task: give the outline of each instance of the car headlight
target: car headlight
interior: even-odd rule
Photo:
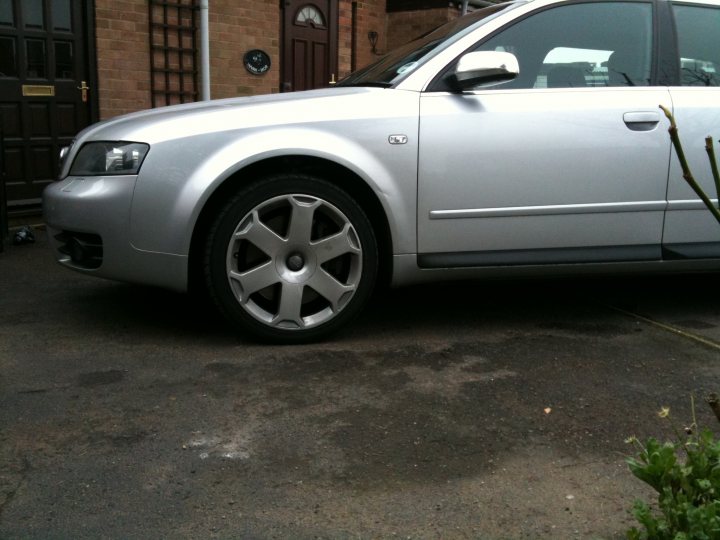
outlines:
[[[122,141],[118,142],[91,142],[84,145],[78,153],[73,162],[70,172],[71,176],[80,176],[133,175],[137,174],[149,149],[147,144]]]

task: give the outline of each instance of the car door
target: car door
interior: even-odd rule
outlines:
[[[680,137],[689,164],[695,178],[712,200],[717,201],[717,195],[705,147],[705,136],[712,135],[716,156],[720,156],[720,28],[720,6],[686,2],[673,4],[672,10],[675,17],[680,65],[680,85],[673,86],[670,90]],[[671,160],[668,194],[669,205],[667,211],[663,243],[665,259],[681,259],[711,257],[720,257],[720,228],[712,215],[682,177],[682,173],[678,159],[674,155]]]
[[[520,76],[512,82],[462,93],[448,91],[439,78],[421,97],[418,217],[418,261],[421,267],[442,267],[660,259],[670,146],[666,131],[660,127],[659,104],[669,102],[668,89],[650,85],[654,82],[653,47],[653,3],[628,1],[575,3],[542,9],[480,41],[473,49],[513,52],[520,65]]]

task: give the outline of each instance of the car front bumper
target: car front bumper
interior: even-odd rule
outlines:
[[[99,176],[95,177],[68,177],[47,187],[43,195],[43,211],[48,230],[49,241],[55,257],[62,265],[82,273],[115,280],[158,286],[181,291],[187,290],[188,256],[139,250],[132,245],[130,238],[130,218],[136,176]],[[144,234],[153,234],[152,230]]]

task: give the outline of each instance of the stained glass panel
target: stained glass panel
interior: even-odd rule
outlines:
[[[299,25],[310,25],[314,27],[321,28],[325,28],[325,22],[322,13],[314,6],[310,5],[306,5],[299,10],[295,22]]]

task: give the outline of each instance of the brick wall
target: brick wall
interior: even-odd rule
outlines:
[[[391,50],[409,42],[443,24],[458,17],[460,13],[459,10],[453,7],[445,7],[441,8],[427,9],[412,11],[387,13],[388,27],[388,48]]]
[[[211,0],[209,13],[211,61],[211,95],[213,99],[278,92],[280,72],[280,47],[279,36],[281,24],[279,1],[223,0]],[[250,49],[261,49],[268,53],[271,59],[271,69],[265,75],[252,75],[243,67],[243,55]]]
[[[387,20],[385,10],[386,4],[386,0],[367,0],[363,1],[357,1],[356,18],[356,42],[357,46],[356,51],[356,70],[375,61],[379,54],[386,52],[387,34]],[[376,47],[377,54],[373,54],[371,45],[367,36],[370,31],[378,32],[378,41]],[[348,64],[347,71],[342,74],[346,75],[350,72]],[[352,4],[352,2],[346,2],[345,3]]]
[[[148,23],[148,9],[146,0],[96,0],[96,13],[97,59],[99,88],[90,90],[98,93],[101,119],[150,107],[150,67]]]
[[[279,47],[280,17],[279,2],[252,2],[248,0],[213,0],[210,4],[209,18],[211,50],[211,97],[215,99],[235,96],[277,92],[279,87],[280,52]],[[146,0],[96,0],[96,43],[99,86],[96,90],[99,98],[100,118],[103,119],[151,107],[149,28],[149,9]],[[271,72],[260,76],[250,74],[243,66],[243,56],[246,51],[256,48],[263,49],[270,55],[272,63]],[[173,78],[170,86],[174,89],[177,85]]]

